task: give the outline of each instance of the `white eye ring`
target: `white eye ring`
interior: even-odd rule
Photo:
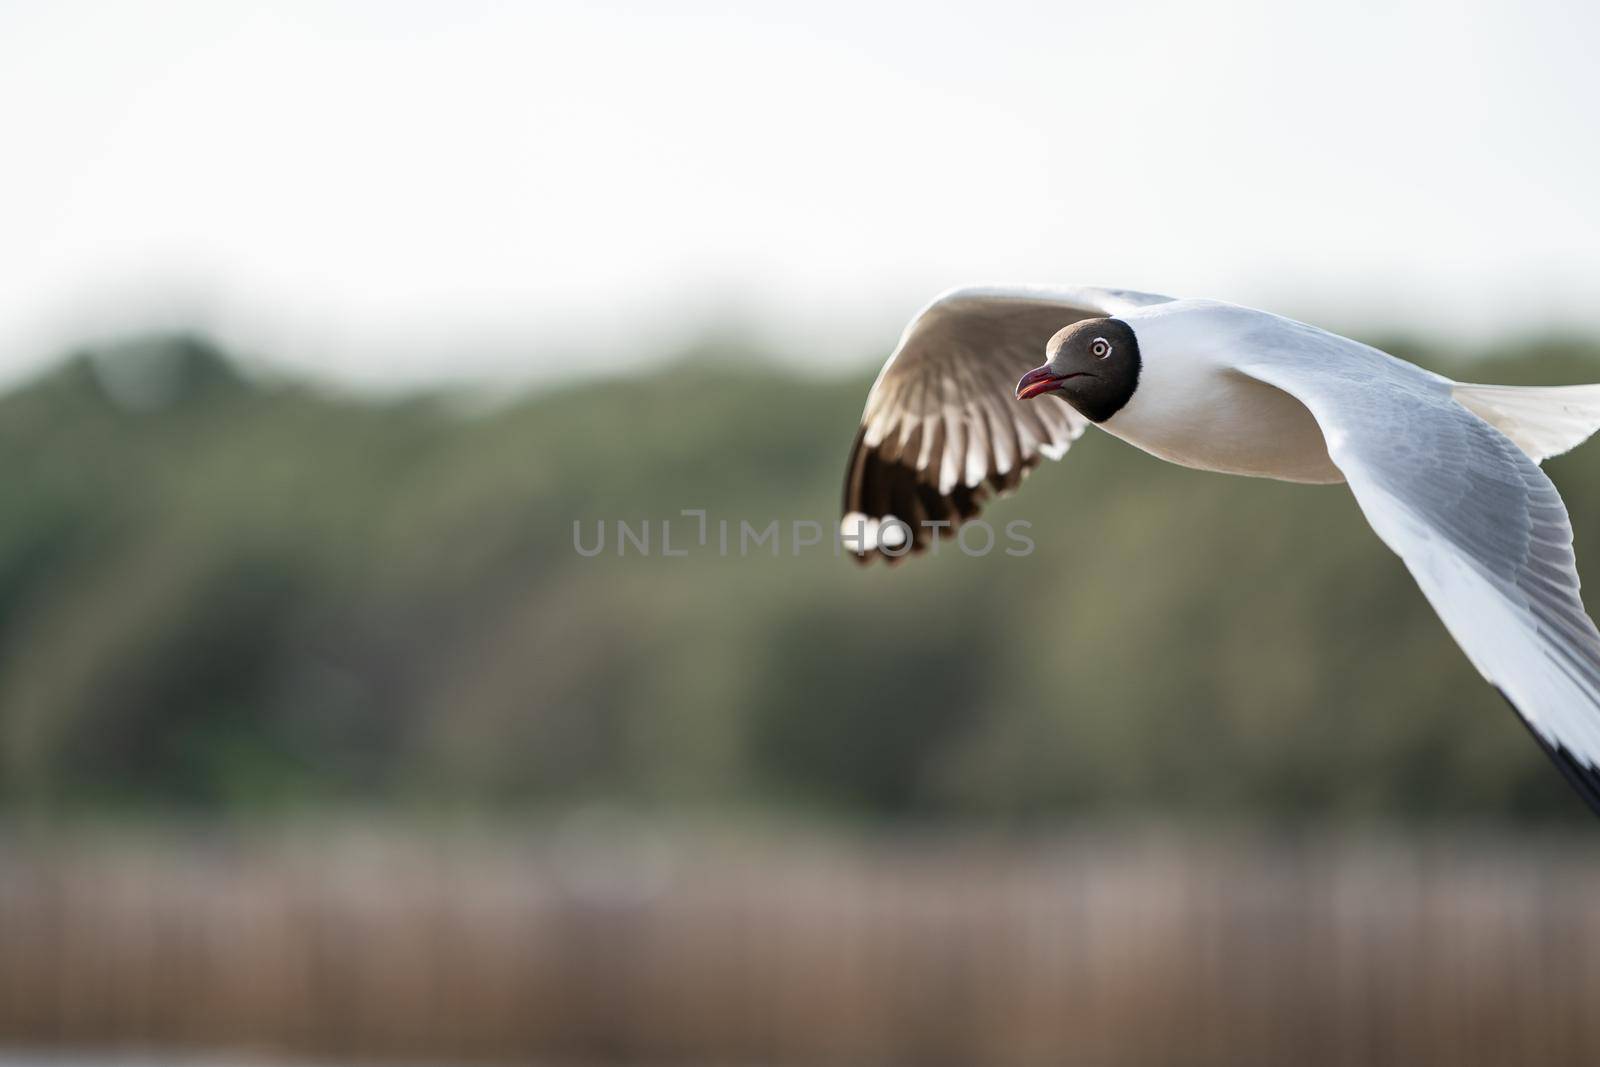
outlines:
[[[1111,354],[1112,348],[1111,344],[1103,338],[1097,337],[1092,340],[1091,347],[1091,351],[1096,358],[1105,359]]]

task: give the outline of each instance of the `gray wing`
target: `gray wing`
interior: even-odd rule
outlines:
[[[1044,458],[1058,459],[1088,423],[1056,396],[1044,396],[1026,404],[1015,399],[1015,383],[1022,374],[1043,362],[1046,343],[1059,329],[1082,319],[1120,314],[1171,298],[1119,290],[1092,288],[976,287],[953,290],[937,298],[912,320],[870,391],[846,472],[841,530],[844,543],[865,560],[881,554],[891,558],[926,549],[940,521],[955,526],[976,515],[990,494],[1009,492]]]
[[[1596,811],[1600,811],[1600,637],[1581,601],[1568,514],[1551,480],[1509,438],[1451,398],[1450,382],[1353,342],[1283,321],[1250,339],[1238,370],[1295,396],[1309,409],[1324,433],[1332,460],[1343,472],[1374,532],[1403,560],[1443,623],[1477,669],[1507,698],[1563,772]]]

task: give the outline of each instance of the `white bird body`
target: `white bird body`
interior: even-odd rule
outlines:
[[[1583,608],[1566,507],[1537,463],[1581,443],[1600,426],[1600,385],[1528,388],[1459,383],[1342,336],[1266,312],[1214,301],[1088,288],[986,287],[947,292],[915,317],[871,390],[846,478],[842,535],[864,559],[925,550],[933,529],[971,519],[989,493],[1011,491],[1042,458],[1058,459],[1091,423],[1149,453],[1184,467],[1297,482],[1347,483],[1375,533],[1398,555],[1472,664],[1507,698],[1569,781],[1600,813],[1600,632]],[[1013,391],[1004,383],[1026,369]]]
[[[1148,306],[1120,316],[1137,335],[1142,363],[1139,386],[1124,407],[1100,425],[1103,430],[1159,458],[1190,468],[1303,483],[1326,484],[1344,482],[1344,476],[1329,458],[1322,431],[1303,404],[1278,389],[1238,372],[1234,362],[1246,346],[1246,337],[1262,313],[1216,301],[1185,300]]]

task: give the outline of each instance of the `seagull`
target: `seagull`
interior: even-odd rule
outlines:
[[[871,389],[847,467],[840,541],[864,561],[913,557],[978,513],[986,498],[1012,491],[1042,459],[1059,459],[1090,424],[1161,459],[1190,468],[1303,483],[1348,485],[1372,529],[1403,561],[1447,629],[1477,670],[1500,691],[1574,788],[1600,814],[1600,633],[1581,602],[1568,511],[1539,463],[1579,445],[1600,427],[1600,385],[1521,387],[1459,383],[1357,341],[1278,315],[1229,303],[1092,287],[963,287],[942,294],[913,318]]]

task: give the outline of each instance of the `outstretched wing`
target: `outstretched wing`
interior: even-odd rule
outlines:
[[[1011,491],[1043,457],[1058,459],[1088,423],[1056,396],[1044,396],[1025,404],[1015,399],[1015,383],[1023,373],[1043,362],[1046,343],[1059,329],[1082,319],[1115,315],[1171,298],[1119,290],[1092,288],[978,287],[952,290],[938,297],[912,320],[870,391],[846,472],[841,530],[844,543],[865,560],[877,555],[896,557],[926,549],[942,522],[953,527],[976,515],[989,495]]]
[[[1283,320],[1250,337],[1238,369],[1299,399],[1322,428],[1333,462],[1342,470],[1364,514],[1381,539],[1401,557],[1442,621],[1477,669],[1500,690],[1584,799],[1600,814],[1600,635],[1581,602],[1568,513],[1550,479],[1508,437],[1452,399],[1450,382],[1351,341]]]

